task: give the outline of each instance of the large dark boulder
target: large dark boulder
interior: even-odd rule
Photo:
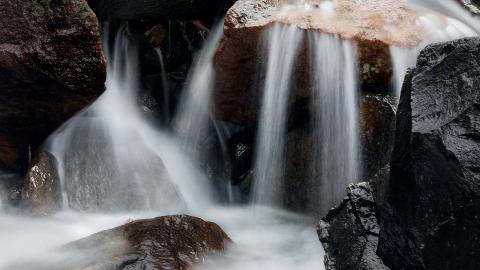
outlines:
[[[104,57],[102,51],[97,19],[84,0],[34,1],[20,1],[0,0],[1,9],[0,14],[0,127],[0,165],[0,169],[17,170],[25,169],[28,162],[29,150],[33,151],[42,141],[62,123],[93,101],[103,92],[106,73]]]
[[[331,210],[319,223],[317,227],[319,238],[325,250],[325,265],[327,270],[359,269],[364,270],[375,270],[388,269],[376,254],[379,230],[377,209],[372,192],[372,190],[369,183],[364,182],[357,184],[351,184],[348,188],[347,196],[339,206]]]
[[[429,46],[422,51],[418,59],[416,67],[408,72],[403,86],[400,104],[398,109],[395,144],[391,162],[391,173],[385,208],[382,212],[381,227],[378,252],[389,267],[396,269],[478,269],[480,254],[479,242],[480,236],[480,163],[480,38],[460,40]]]
[[[227,235],[217,224],[205,221],[199,218],[184,215],[166,216],[151,219],[134,221],[110,230],[100,232],[62,247],[52,258],[41,263],[35,262],[22,262],[8,269],[32,269],[31,265],[35,265],[34,269],[42,270],[69,269],[125,270],[144,269],[160,270],[175,269],[191,269],[196,265],[203,262],[206,256],[222,252],[231,241]]]

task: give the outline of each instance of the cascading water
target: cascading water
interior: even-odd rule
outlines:
[[[295,60],[302,35],[302,32],[295,26],[290,25],[276,24],[267,30],[266,36],[267,48],[268,51],[263,101],[258,130],[258,140],[256,152],[254,172],[254,202],[272,206],[281,206],[283,187],[283,169],[281,165],[284,157],[284,137],[286,132],[287,106]]]
[[[208,194],[208,184],[199,173],[195,171],[188,161],[175,146],[175,141],[160,132],[154,130],[144,121],[136,103],[136,92],[138,88],[137,60],[136,49],[125,36],[123,31],[118,31],[112,53],[107,50],[108,62],[108,75],[105,93],[89,108],[68,122],[55,134],[49,140],[49,150],[58,160],[65,206],[75,209],[93,211],[118,211],[139,210],[184,211],[185,203],[189,208],[204,205],[209,197],[194,198],[197,191]],[[192,188],[195,192],[188,192]]]
[[[214,79],[212,57],[222,32],[220,26],[211,35],[190,76],[184,104],[175,119],[183,138],[175,139],[153,128],[144,120],[136,102],[138,79],[135,47],[130,44],[122,32],[118,33],[112,51],[107,51],[108,61],[107,90],[94,104],[68,122],[50,138],[47,150],[54,154],[58,162],[62,185],[65,209],[62,213],[45,219],[34,219],[5,215],[0,218],[0,269],[14,269],[12,262],[30,259],[47,260],[56,254],[52,249],[95,232],[119,225],[131,218],[142,218],[171,213],[191,213],[220,224],[235,243],[221,256],[211,257],[201,269],[215,270],[220,269],[323,269],[323,252],[309,218],[266,207],[220,207],[212,203],[209,183],[182,151],[190,152],[200,144],[199,135],[207,126],[209,101]],[[313,137],[312,192],[316,197],[312,199],[312,207],[323,212],[340,200],[347,184],[361,178],[358,149],[355,46],[332,35],[309,32],[306,47],[310,49],[312,76]],[[288,103],[294,72],[294,65],[304,34],[294,26],[275,24],[267,31],[268,58],[255,164],[254,202],[271,206],[281,206],[283,187],[283,170],[282,163],[284,158]],[[456,17],[447,25],[432,27],[439,33],[413,49],[391,48],[396,80],[400,82],[407,67],[413,65],[419,49],[427,43],[472,34],[473,22],[458,24],[466,18],[464,14],[456,15],[441,9],[445,2],[422,1],[438,11]],[[229,137],[229,132],[222,126],[213,124],[220,137]],[[309,1],[286,1],[291,5],[304,4]],[[322,1],[321,5],[331,8],[332,1]],[[429,17],[424,17],[418,22],[429,24]],[[120,211],[133,211],[127,214],[111,214]],[[201,155],[195,155],[194,161],[201,159]]]
[[[161,72],[161,79],[163,98],[164,103],[163,106],[163,112],[164,122],[167,123],[170,121],[170,105],[169,86],[168,79],[166,75],[166,71],[164,58],[162,50],[158,47],[154,49],[158,56]]]
[[[345,195],[345,188],[348,184],[360,180],[358,117],[358,107],[356,94],[358,82],[356,51],[354,46],[336,36],[311,31],[309,35],[309,46],[312,53],[313,70],[312,74],[313,102],[313,142],[314,147],[313,151],[312,178],[314,182],[312,188],[314,192],[318,197],[313,199],[310,208],[325,214],[330,208],[335,206]]]
[[[215,76],[213,66],[213,56],[223,34],[223,23],[219,23],[213,30],[196,60],[194,68],[187,78],[187,86],[182,97],[180,107],[175,117],[175,128],[184,138],[184,148],[195,151],[208,129],[209,111],[211,95],[214,84]]]
[[[422,7],[450,16],[442,18],[428,14],[423,15],[418,18],[416,22],[418,26],[424,29],[426,37],[424,41],[411,48],[407,48],[396,46],[390,46],[390,54],[392,59],[393,71],[393,77],[394,95],[399,98],[404,77],[408,68],[415,66],[415,62],[420,52],[426,45],[438,42],[448,41],[460,38],[476,36],[480,33],[480,21],[471,15],[456,2],[448,0],[441,1],[423,0],[408,0],[407,2],[413,5]]]

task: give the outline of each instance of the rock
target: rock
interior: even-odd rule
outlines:
[[[464,5],[466,9],[470,11],[472,13],[476,15],[480,15],[480,1],[478,0],[456,0],[459,2],[463,5]]]
[[[319,238],[325,250],[325,263],[326,269],[332,270],[353,269],[376,270],[385,269],[389,269],[376,254],[378,239],[379,228],[378,223],[378,217],[371,187],[367,182],[349,185],[347,196],[344,200],[338,207],[331,210],[319,223],[317,227]]]
[[[428,46],[421,52],[415,68],[409,71],[405,79],[397,115],[396,136],[391,162],[391,173],[389,186],[386,193],[386,204],[382,212],[381,227],[378,252],[386,264],[394,269],[478,269],[478,259],[480,255],[478,244],[480,223],[478,212],[480,208],[480,172],[479,168],[480,152],[480,38],[460,40]]]
[[[88,2],[98,16],[100,20],[104,21],[125,20],[146,20],[162,18],[189,19],[193,19],[204,18],[211,19],[223,13],[222,10],[226,10],[233,4],[234,0],[209,0],[205,1],[197,0],[161,0],[163,1],[153,0],[134,1],[128,0],[88,0]]]
[[[384,168],[380,169],[369,181],[370,185],[372,188],[375,204],[380,207],[384,205],[386,194],[387,191],[389,186],[390,172],[390,166],[388,163]]]
[[[37,215],[50,215],[62,209],[62,199],[60,181],[59,175],[57,169],[57,162],[54,156],[46,152],[40,152],[32,162],[27,172],[22,192],[22,201],[27,208],[27,210],[32,212]]]
[[[63,122],[96,99],[103,92],[106,73],[105,62],[102,52],[97,20],[85,1],[81,0],[63,1],[12,1],[2,0],[1,2],[0,21],[0,126],[5,127],[0,132],[0,169],[19,170],[27,168],[29,146],[34,149]]]
[[[413,47],[429,36],[431,29],[427,29],[417,23],[419,17],[425,15],[422,11],[415,10],[407,6],[404,1],[384,0],[353,1],[343,0],[331,2],[315,0],[309,1],[311,9],[297,8],[281,8],[275,5],[279,1],[259,0],[238,0],[226,14],[224,31],[225,35],[215,56],[215,68],[217,76],[217,84],[213,95],[215,116],[219,119],[239,124],[256,122],[262,95],[261,78],[258,68],[265,66],[266,59],[259,52],[264,30],[274,23],[293,24],[303,31],[303,37],[307,37],[307,30],[336,35],[343,39],[355,42],[357,47],[360,80],[363,91],[389,93],[392,72],[389,46]],[[307,42],[300,46],[300,51],[295,64],[296,83],[289,101],[292,106],[311,95],[311,90],[308,84],[310,80],[310,67]],[[427,14],[439,22],[439,27],[446,27],[447,20],[439,15]]]
[[[191,269],[196,265],[203,262],[206,256],[222,252],[231,241],[227,235],[217,224],[205,221],[199,218],[184,215],[166,216],[145,220],[137,220],[116,228],[100,232],[80,240],[71,243],[61,248],[58,261],[36,264],[36,269],[98,269],[121,270],[146,269]]]
[[[393,99],[388,95],[376,95],[366,94],[361,99],[360,112],[360,138],[362,145],[363,179],[369,179],[379,170],[389,163],[391,154],[393,149],[393,145],[395,133],[395,107]]]

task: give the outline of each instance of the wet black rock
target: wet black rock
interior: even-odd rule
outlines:
[[[376,206],[381,206],[385,203],[386,192],[389,186],[390,172],[390,165],[388,164],[384,168],[380,169],[372,178],[369,179],[370,186],[371,185],[375,203],[378,205]]]
[[[378,221],[378,216],[371,187],[369,183],[363,182],[362,183],[349,185],[347,196],[339,206],[331,210],[320,222],[317,227],[318,234],[326,253],[325,258],[325,265],[328,270],[357,269],[369,269],[373,270],[388,269],[376,254],[379,230]]]
[[[416,68],[409,71],[405,79],[397,116],[396,136],[394,149],[391,161],[391,173],[389,186],[386,193],[386,204],[382,214],[378,252],[386,264],[394,269],[479,269],[480,248],[478,248],[480,236],[480,221],[479,217],[480,199],[480,38],[460,40],[428,46],[422,52],[418,59]]]

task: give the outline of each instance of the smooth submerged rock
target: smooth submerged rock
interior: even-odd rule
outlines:
[[[391,171],[390,182],[386,194],[387,201],[382,216],[378,252],[388,266],[394,269],[478,269],[480,254],[479,242],[480,236],[480,172],[478,164],[480,154],[480,38],[460,40],[428,46],[423,50],[418,59],[416,67],[408,72],[404,84],[397,116],[396,139],[390,167]]]
[[[383,263],[376,253],[379,231],[377,210],[370,184],[363,182],[358,184],[351,184],[348,188],[347,196],[339,206],[331,210],[319,223],[317,227],[318,234],[326,253],[324,262],[327,270],[354,269],[376,270],[383,269],[389,269]]]
[[[36,263],[36,269],[75,269],[124,270],[149,269],[156,270],[179,269],[191,269],[202,262],[209,255],[217,254],[224,251],[226,247],[231,241],[225,232],[216,224],[196,217],[184,215],[166,216],[145,220],[137,220],[112,229],[100,232],[80,240],[70,243],[58,250],[60,254],[55,254],[53,263]]]
[[[27,167],[29,147],[33,150],[52,132],[62,123],[94,100],[103,92],[106,73],[105,62],[102,52],[98,25],[95,15],[84,0],[58,1],[17,1],[1,0],[0,17],[0,126],[5,127],[0,130],[0,168],[13,170]]]
[[[27,210],[31,211],[35,214],[40,215],[49,215],[61,210],[62,204],[60,180],[57,169],[57,162],[54,156],[46,152],[40,152],[31,163],[26,175],[22,193],[22,199],[24,206],[28,208]]]

